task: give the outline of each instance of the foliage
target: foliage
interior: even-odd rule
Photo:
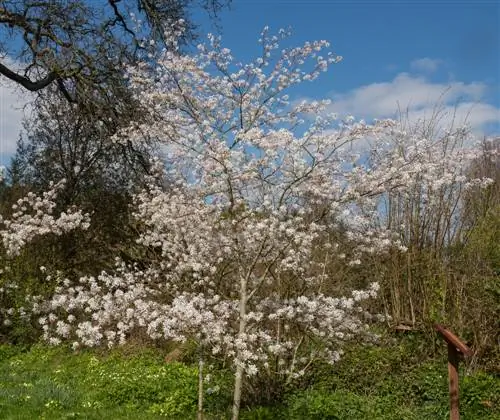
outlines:
[[[77,417],[88,414],[95,416],[100,412],[122,413],[130,416],[145,412],[146,418],[155,418],[162,417],[173,418],[177,415],[184,419],[196,410],[196,388],[197,374],[195,369],[179,364],[165,364],[156,356],[146,354],[127,359],[118,354],[110,355],[104,358],[87,353],[72,355],[64,349],[49,349],[42,347],[35,347],[28,353],[2,358],[2,404],[13,405],[24,402],[24,415],[31,409],[33,414],[44,415],[51,418],[74,412]]]
[[[0,347],[0,418],[37,418],[56,419],[79,418],[98,419],[108,415],[115,419],[130,419],[193,418],[196,412],[197,380],[197,368],[179,363],[166,364],[158,351],[141,349],[106,352],[85,351],[73,353],[64,348],[35,346],[28,351],[5,345]],[[363,346],[349,347],[343,360],[334,366],[325,365],[314,373],[314,378],[304,390],[298,387],[289,389],[282,402],[263,406],[244,406],[240,418],[247,420],[289,419],[293,420],[326,419],[432,420],[447,417],[448,403],[445,354],[433,360],[416,351],[416,346],[423,344],[420,338],[409,340],[404,339],[380,349]],[[479,372],[469,375],[461,371],[461,415],[466,420],[495,420],[500,412],[500,379],[493,375]],[[232,387],[220,372],[214,376],[212,385],[219,384],[223,389],[215,393],[207,393],[206,419],[227,419],[231,399],[224,395]],[[359,375],[364,368],[371,380]],[[407,360],[414,356],[420,363]],[[394,362],[396,366],[391,370],[387,368]]]
[[[331,366],[320,365],[315,368],[305,391],[295,390],[288,398],[286,404],[288,408],[287,418],[325,418],[354,419],[358,418],[391,419],[434,419],[447,417],[449,405],[446,346],[440,342],[437,349],[444,349],[437,357],[428,352],[430,343],[426,341],[425,334],[391,341],[384,341],[381,347],[351,346],[338,364]],[[460,405],[463,419],[495,419],[500,412],[500,400],[498,399],[500,383],[498,376],[481,372],[470,374],[463,365],[460,374]]]
[[[289,418],[298,419],[302,418],[339,420],[348,419],[408,419],[413,417],[407,417],[405,410],[395,404],[393,405],[384,401],[378,401],[374,397],[369,398],[345,392],[339,391],[331,394],[319,391],[310,391],[298,395],[290,399]]]

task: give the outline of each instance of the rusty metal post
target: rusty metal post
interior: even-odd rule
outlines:
[[[458,372],[459,354],[456,348],[452,344],[448,343],[448,368],[449,384],[450,406],[450,420],[459,420],[460,416],[459,411],[459,377]]]
[[[444,327],[438,324],[435,324],[435,329],[437,330],[447,343],[448,347],[448,366],[449,384],[450,406],[450,420],[460,420],[459,405],[459,383],[458,366],[461,355],[466,356],[470,356],[472,352],[463,342],[450,331]]]

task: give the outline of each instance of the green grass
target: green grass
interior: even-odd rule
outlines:
[[[12,354],[11,349],[4,350],[0,360],[0,419],[65,419],[69,418],[88,419],[125,419],[188,418],[196,406],[197,369],[178,363],[164,364],[159,357],[152,354],[143,354],[132,357],[125,357],[119,354],[112,354],[106,357],[98,357],[90,352],[74,354],[62,348],[50,348],[35,346],[29,352]]]
[[[196,414],[197,382],[197,367],[179,363],[165,363],[161,355],[150,350],[137,350],[131,354],[116,351],[109,353],[87,351],[76,354],[66,349],[35,346],[28,350],[0,345],[0,419],[18,420],[47,419],[194,419]],[[448,406],[446,361],[444,357],[419,361],[411,347],[400,344],[387,347],[352,347],[336,366],[317,365],[311,375],[284,394],[282,400],[266,407],[247,407],[242,410],[242,420],[316,419],[363,420],[431,420],[448,419]],[[478,372],[470,376],[463,374],[461,378],[461,411],[463,420],[500,420],[500,380],[492,374]],[[220,390],[207,396],[207,419],[228,419],[231,402],[230,378],[227,373],[215,376],[215,382],[207,386],[219,385]]]

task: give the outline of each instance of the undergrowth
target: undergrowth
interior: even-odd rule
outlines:
[[[4,345],[0,349],[0,419],[7,419],[137,419],[192,419],[196,417],[197,395],[197,369],[194,364],[177,362],[166,363],[163,354],[157,350],[136,348],[134,352],[117,350],[111,352],[83,351],[76,354],[64,347],[53,348],[37,345],[27,349]],[[267,406],[247,406],[242,410],[241,418],[245,420],[296,420],[319,419],[360,420],[364,419],[389,420],[446,419],[448,414],[446,355],[430,356],[415,346],[419,338],[404,338],[378,346],[351,346],[341,361],[333,366],[319,364],[301,381],[286,389],[280,399]],[[461,412],[463,420],[492,420],[500,418],[500,379],[495,374],[478,371],[470,373],[464,364],[461,374]],[[210,373],[212,378],[206,385],[206,416],[207,420],[228,418],[231,404],[231,377],[228,371],[217,369]]]

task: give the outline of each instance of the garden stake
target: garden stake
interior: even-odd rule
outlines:
[[[448,347],[448,367],[449,383],[450,405],[450,420],[459,420],[460,416],[459,409],[459,383],[458,366],[460,358],[460,355],[467,356],[472,355],[472,351],[457,337],[450,331],[441,325],[439,324],[435,324],[435,329],[437,330],[447,343]]]

